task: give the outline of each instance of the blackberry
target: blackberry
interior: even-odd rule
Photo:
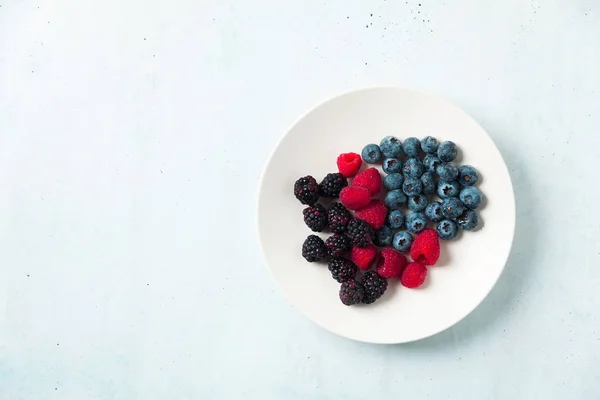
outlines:
[[[379,276],[375,271],[369,271],[364,274],[361,284],[362,283],[364,289],[364,293],[362,301],[366,304],[370,304],[374,302],[382,296],[386,290],[388,284],[387,279]]]
[[[340,299],[342,303],[349,306],[350,305],[358,304],[362,301],[364,294],[364,289],[362,284],[353,279],[351,279],[341,284],[339,295]]]
[[[322,197],[333,198],[337,198],[344,187],[348,186],[347,178],[340,173],[328,173],[319,185],[319,192]]]
[[[346,234],[351,240],[353,245],[357,247],[366,247],[373,241],[374,235],[374,231],[370,224],[362,220],[355,219],[351,221],[348,225]]]
[[[309,262],[314,262],[321,261],[325,259],[327,255],[327,249],[323,240],[319,237],[315,235],[309,235],[302,245],[302,256]]]
[[[327,211],[324,206],[320,204],[316,204],[315,206],[309,206],[303,210],[304,220],[305,224],[314,232],[320,232],[324,230],[327,225]]]
[[[334,257],[329,260],[328,268],[331,273],[333,278],[340,283],[342,283],[355,278],[357,271],[357,266],[350,261],[343,258]]]
[[[326,239],[325,244],[328,254],[332,257],[340,257],[350,249],[352,245],[350,240],[347,236],[340,234],[335,233]]]
[[[346,228],[348,224],[352,218],[352,216],[346,207],[341,203],[331,203],[329,206],[329,210],[327,213],[327,219],[329,223],[329,230],[334,233],[342,233],[346,232]]]
[[[294,185],[294,195],[302,204],[313,205],[318,201],[319,197],[319,187],[316,181],[312,176],[308,175],[297,180]]]

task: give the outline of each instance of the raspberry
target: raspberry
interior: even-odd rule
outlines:
[[[319,198],[319,189],[318,185],[316,181],[312,176],[308,175],[309,176],[302,177],[297,180],[294,185],[294,195],[302,204],[313,205],[316,203]]]
[[[334,234],[327,238],[325,242],[326,247],[329,255],[333,257],[339,257],[343,255],[347,251],[351,248],[351,242],[349,238],[344,235],[338,234]]]
[[[427,273],[427,268],[423,265],[417,262],[413,262],[408,264],[401,276],[400,280],[402,285],[408,288],[416,288],[422,285],[426,279]]]
[[[372,271],[369,271],[365,273],[361,282],[364,288],[363,304],[370,304],[374,302],[382,296],[387,289],[388,283],[386,279],[381,277],[376,273]]]
[[[369,168],[364,171],[360,173],[353,179],[352,184],[354,186],[364,187],[364,188],[368,189],[373,196],[377,195],[381,191],[382,181],[381,176],[379,172],[376,168]]]
[[[327,255],[327,250],[325,245],[322,239],[315,235],[310,235],[304,242],[302,248],[302,255],[308,262],[312,262],[321,261],[325,259]]]
[[[370,202],[371,198],[370,192],[366,189],[361,187],[350,186],[343,189],[340,194],[340,201],[349,209],[353,210],[357,210],[366,206]]]
[[[439,258],[440,254],[440,246],[437,232],[433,229],[425,229],[424,231],[417,235],[411,247],[410,254],[413,261],[420,263],[426,266],[431,266],[435,264]]]
[[[316,204],[315,206],[308,207],[303,210],[304,222],[311,230],[315,232],[320,232],[324,230],[327,225],[327,212],[324,206],[320,204]]]
[[[354,246],[351,250],[350,254],[350,258],[352,262],[360,268],[364,270],[368,270],[372,264],[374,260],[377,255],[377,248],[372,244],[370,244],[366,247],[362,248]]]
[[[378,230],[384,225],[386,218],[388,210],[386,206],[382,201],[377,199],[372,199],[368,205],[355,212],[355,218],[363,220],[369,223],[374,229]]]
[[[399,277],[402,273],[407,263],[405,256],[399,252],[391,248],[384,248],[381,252],[377,264],[377,273],[382,277],[386,278],[390,278]]]
[[[339,172],[344,176],[348,178],[355,176],[362,164],[362,160],[359,154],[353,153],[344,153],[339,155],[337,159],[337,164]]]
[[[319,185],[320,195],[324,197],[333,198],[339,197],[340,192],[344,187],[348,186],[348,182],[346,178],[342,174],[338,173],[329,173],[323,180]]]
[[[372,241],[374,237],[374,230],[366,221],[356,219],[349,222],[347,229],[346,234],[351,240],[353,245],[359,247],[367,247]]]
[[[340,203],[335,202],[330,204],[328,212],[328,216],[329,228],[333,233],[344,233],[346,230],[348,224],[352,217],[349,211]]]
[[[358,304],[361,302],[364,295],[364,289],[362,284],[353,279],[351,279],[341,284],[339,295],[340,299],[342,303],[349,306],[350,305]]]
[[[333,278],[340,283],[350,280],[355,278],[357,271],[357,267],[353,263],[346,259],[337,257],[332,257],[328,264],[328,268],[331,273]]]

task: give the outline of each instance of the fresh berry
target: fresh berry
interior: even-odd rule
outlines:
[[[360,173],[354,178],[352,182],[352,186],[356,186],[361,187],[368,189],[372,196],[378,195],[381,190],[382,182],[381,176],[379,172],[376,168],[369,168],[364,171]]]
[[[336,233],[327,238],[325,242],[328,254],[332,257],[340,257],[346,253],[351,247],[351,243],[350,239],[346,236],[341,234]]]
[[[408,288],[416,288],[421,286],[424,282],[427,276],[427,267],[417,262],[412,262],[406,266],[400,278],[401,284]]]
[[[355,212],[355,218],[363,220],[367,222],[375,229],[379,229],[384,225],[388,209],[382,201],[377,199],[372,199],[368,205]]]
[[[320,195],[324,197],[331,198],[337,198],[344,187],[348,186],[347,178],[340,173],[328,173],[319,185]]]
[[[425,169],[429,172],[435,173],[437,168],[437,166],[441,164],[441,162],[437,155],[432,154],[428,154],[424,157],[423,162]]]
[[[428,199],[426,195],[420,194],[421,195],[410,196],[408,202],[408,206],[411,211],[421,211],[425,210],[428,204]]]
[[[383,180],[383,183],[385,187],[389,190],[401,189],[404,179],[403,175],[399,173],[392,173],[390,174],[385,176]]]
[[[437,188],[437,196],[443,199],[450,197],[454,197],[458,196],[460,188],[459,185],[456,181],[451,182],[439,181]]]
[[[465,210],[456,220],[459,227],[467,231],[473,230],[477,227],[478,223],[478,216],[476,212],[472,210]]]
[[[440,247],[438,235],[434,229],[426,229],[416,236],[410,250],[410,255],[413,260],[414,261],[427,266],[431,266],[435,264],[439,258],[440,254]]]
[[[379,276],[383,277],[388,279],[400,276],[407,263],[406,257],[401,253],[391,248],[384,248],[381,252],[377,264],[377,272]]]
[[[371,194],[368,189],[362,187],[356,186],[349,186],[341,190],[340,196],[340,200],[342,204],[351,210],[357,210],[365,206],[370,202],[371,198]]]
[[[387,225],[392,229],[400,229],[404,223],[405,218],[403,212],[399,210],[391,210],[387,218]]]
[[[341,203],[335,202],[329,205],[328,213],[328,217],[329,230],[334,233],[344,233],[346,230],[348,224],[352,218],[350,213]]]
[[[464,203],[465,207],[471,209],[475,209],[479,207],[482,201],[483,196],[480,190],[473,186],[468,186],[463,188],[459,195],[460,200]]]
[[[410,178],[406,178],[403,184],[403,189],[404,193],[408,196],[414,196],[422,193],[422,183],[420,179],[418,178],[412,178],[408,177]]]
[[[313,177],[309,175],[298,179],[294,185],[294,195],[302,204],[311,205],[315,204],[319,198],[319,187],[316,181]]]
[[[351,279],[342,283],[340,288],[339,295],[340,299],[343,304],[348,306],[358,304],[362,301],[364,294],[364,290],[362,284],[353,279]]]
[[[350,258],[353,263],[360,268],[364,270],[368,270],[371,266],[373,262],[377,255],[377,248],[372,244],[370,244],[366,247],[362,248],[354,246],[351,250],[350,254]]]
[[[364,147],[361,153],[362,158],[366,163],[373,164],[378,163],[382,158],[382,153],[379,146],[375,144],[369,144]]]
[[[402,207],[406,203],[408,199],[402,190],[396,189],[397,190],[392,190],[387,193],[384,199],[385,205],[390,209],[398,209]]]
[[[433,222],[438,222],[444,219],[442,212],[441,203],[436,201],[435,201],[428,204],[425,210],[425,214],[428,219]]]
[[[435,181],[433,173],[429,172],[425,172],[421,177],[420,179],[422,183],[422,192],[425,194],[431,194],[435,192],[436,188]]]
[[[373,241],[376,246],[380,247],[384,247],[389,245],[392,241],[393,231],[392,233],[392,229],[385,225],[375,232],[375,234],[374,241]]]
[[[450,163],[442,163],[437,166],[436,171],[437,175],[439,176],[440,180],[448,182],[455,181],[458,177],[458,170],[455,166]]]
[[[357,173],[360,168],[362,164],[362,160],[359,154],[353,153],[344,153],[337,157],[337,164],[339,172],[346,178],[353,177]]]
[[[437,151],[438,158],[443,162],[451,162],[456,158],[457,154],[457,148],[455,144],[451,141],[445,141],[440,144]]]
[[[331,273],[333,278],[340,283],[356,278],[357,268],[351,261],[338,257],[334,257],[329,260],[328,268]]]
[[[374,237],[374,229],[370,224],[365,221],[358,219],[353,219],[348,225],[347,229],[346,234],[351,241],[354,246],[361,247],[367,247],[372,241]]]
[[[425,215],[421,212],[410,212],[406,217],[405,222],[407,230],[412,233],[419,233],[426,228],[427,222]]]
[[[392,136],[388,136],[383,138],[379,146],[382,153],[384,157],[399,157],[403,155],[402,142],[397,138]]]
[[[321,261],[325,259],[327,255],[327,250],[325,244],[321,238],[315,235],[309,235],[302,245],[302,256],[309,262],[316,262]]]
[[[413,236],[408,232],[404,231],[400,231],[395,234],[392,243],[393,247],[398,251],[403,252],[407,252],[411,248],[413,241]]]
[[[390,174],[400,172],[402,169],[402,162],[400,159],[396,158],[386,158],[383,160],[382,167],[383,170],[386,174]]]
[[[421,142],[421,147],[424,152],[428,154],[436,154],[439,146],[439,142],[436,138],[431,136],[426,136]]]
[[[423,173],[424,173],[425,169],[421,161],[417,158],[408,158],[404,164],[403,169],[403,173],[405,177],[410,178],[420,178]]]
[[[387,288],[388,283],[386,279],[379,276],[375,271],[369,271],[365,273],[361,282],[363,286],[364,290],[363,303],[368,304],[372,304],[383,295]]]
[[[458,198],[454,197],[450,197],[442,200],[442,213],[444,217],[450,219],[454,219],[461,215],[464,210],[464,206],[462,202]]]
[[[457,236],[458,228],[457,224],[453,220],[446,219],[437,223],[436,227],[436,231],[438,234],[440,239],[449,240],[453,239]]]
[[[476,169],[469,165],[464,165],[459,167],[459,174],[458,179],[460,184],[464,186],[469,186],[473,185],[478,181],[479,175]]]
[[[419,152],[421,145],[420,140],[414,137],[408,137],[403,143],[403,150],[407,157],[417,157],[419,156]]]
[[[319,204],[315,204],[315,206],[309,206],[303,210],[304,222],[312,231],[316,232],[320,232],[324,230],[327,226],[327,211],[323,205]]]

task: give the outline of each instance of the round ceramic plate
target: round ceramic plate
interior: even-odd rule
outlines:
[[[510,252],[515,226],[515,206],[513,189],[507,168],[498,150],[483,128],[467,114],[447,101],[416,91],[397,88],[374,88],[350,92],[334,98],[315,108],[297,122],[282,139],[269,160],[261,180],[258,207],[258,224],[260,241],[268,265],[275,279],[289,300],[298,310],[320,326],[339,335],[356,340],[375,343],[402,343],[424,338],[451,327],[471,312],[488,294],[501,274]],[[419,290],[402,287],[397,279],[389,280],[388,291],[372,305],[344,306],[338,296],[340,284],[333,280],[325,264],[306,262],[301,255],[301,246],[306,237],[312,233],[303,222],[302,211],[304,207],[293,195],[293,184],[300,176],[313,175],[319,182],[327,173],[337,172],[336,159],[340,153],[352,152],[359,153],[366,144],[379,142],[385,135],[394,135],[402,140],[412,136],[420,138],[430,134],[442,141],[453,140],[459,148],[459,163],[476,166],[481,176],[478,186],[485,196],[484,206],[479,210],[482,227],[476,232],[463,232],[453,241],[442,241],[440,261],[429,271],[425,284]],[[329,233],[319,233],[324,240]]]

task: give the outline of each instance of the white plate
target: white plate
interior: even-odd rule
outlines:
[[[298,310],[323,328],[342,336],[356,340],[375,343],[402,343],[424,338],[449,328],[470,313],[488,294],[501,274],[510,252],[515,226],[515,208],[513,188],[506,165],[490,137],[469,115],[447,101],[416,91],[397,88],[373,88],[343,94],[322,104],[300,119],[283,138],[273,153],[262,176],[258,206],[258,224],[260,241],[268,265],[275,279],[289,300]],[[302,221],[302,206],[293,196],[293,184],[300,176],[313,175],[319,182],[328,172],[337,172],[336,159],[340,153],[351,152],[359,153],[366,144],[379,142],[385,135],[394,135],[402,139],[413,136],[421,138],[430,134],[442,140],[453,140],[458,146],[462,164],[471,164],[479,170],[482,179],[478,185],[486,199],[479,213],[484,227],[475,232],[464,232],[456,241],[442,242],[441,256],[437,265],[430,268],[426,284],[420,289],[407,289],[392,279],[384,296],[372,305],[344,306],[338,298],[339,284],[333,280],[325,264],[307,263],[301,256],[301,244],[311,232]]]

